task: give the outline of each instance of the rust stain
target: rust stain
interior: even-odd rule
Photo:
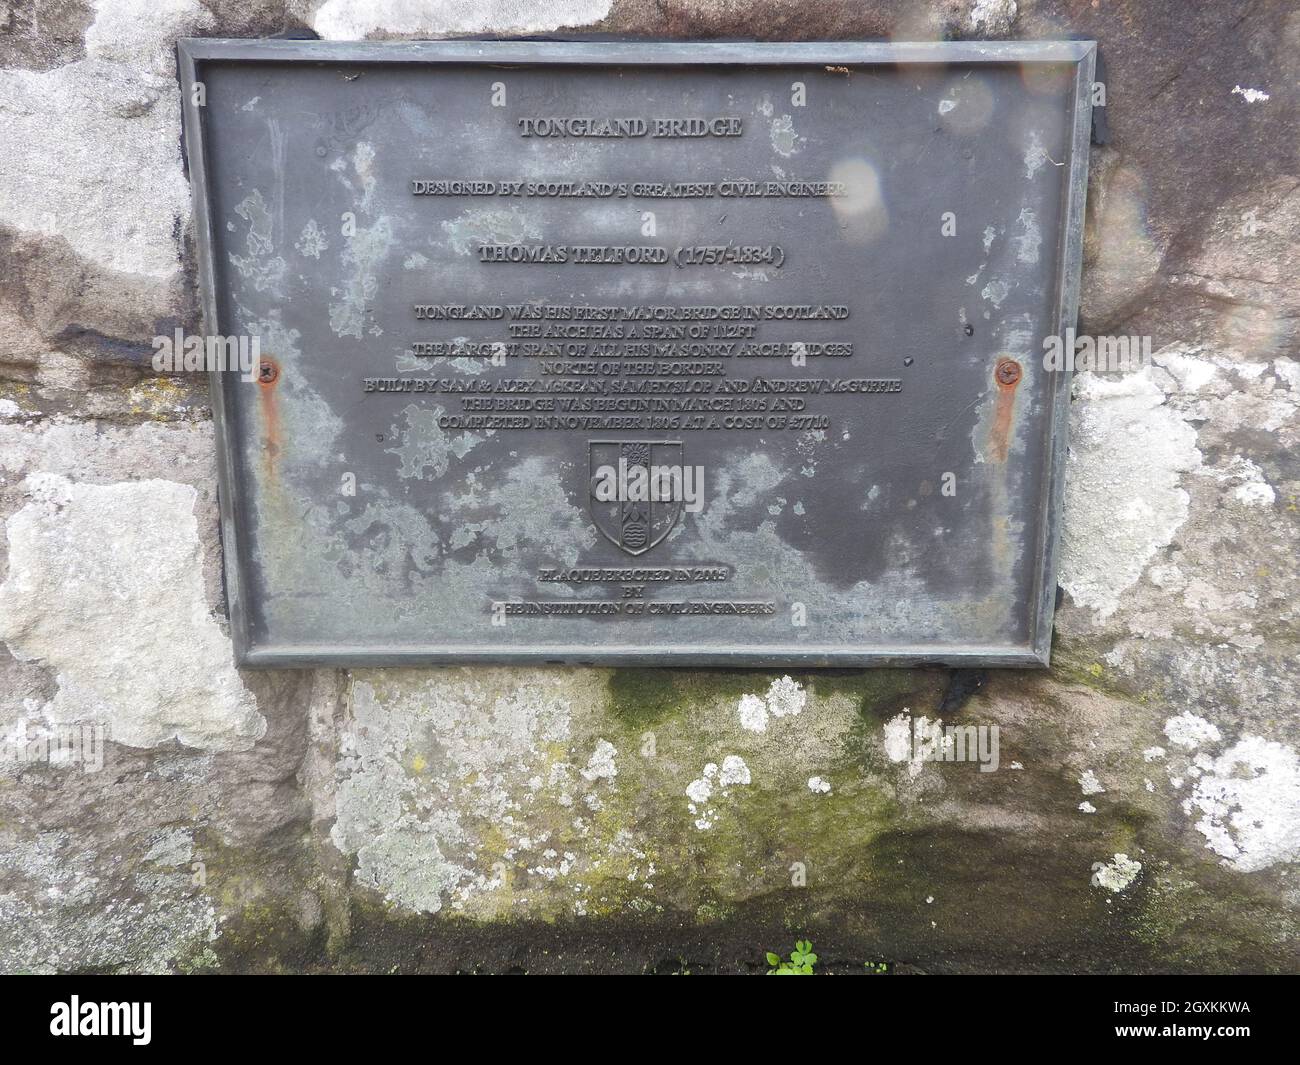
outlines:
[[[278,363],[271,357],[263,355],[260,361],[257,381],[259,394],[262,429],[262,449],[265,472],[269,480],[273,479],[277,467],[282,445],[280,420],[275,387],[280,375]]]
[[[1000,463],[1005,461],[1008,453],[1017,388],[1022,376],[1022,369],[1015,360],[1005,357],[998,360],[993,374],[998,390],[992,427],[990,433],[990,452],[993,460]]]

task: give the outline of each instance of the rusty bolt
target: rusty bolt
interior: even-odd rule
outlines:
[[[1012,360],[1004,360],[998,363],[996,371],[997,380],[1004,385],[1012,385],[1020,380],[1022,373],[1020,365]]]
[[[279,372],[275,364],[267,360],[263,360],[259,366],[259,381],[265,384],[269,384],[275,381],[278,377]]]

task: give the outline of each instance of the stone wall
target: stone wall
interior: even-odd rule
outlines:
[[[1300,263],[1299,11],[1286,0],[1186,3],[1181,0],[756,0],[552,0],[542,3],[363,0],[0,0],[0,736],[80,735],[79,750],[0,761],[0,971],[126,970],[761,971],[763,951],[812,937],[826,971],[861,972],[865,960],[903,971],[1296,971],[1300,909],[1300,771],[1296,634]],[[200,327],[173,48],[177,36],[262,36],[304,26],[327,38],[606,32],[673,38],[1097,38],[1105,64],[1110,142],[1093,150],[1081,332],[1152,336],[1155,364],[1134,375],[1076,378],[1054,664],[1049,672],[494,669],[244,672],[234,670],[222,596],[211,419],[204,381],[152,372],[150,337]],[[912,761],[898,739],[917,718],[1000,727],[999,770]]]

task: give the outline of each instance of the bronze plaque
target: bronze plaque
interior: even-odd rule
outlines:
[[[206,332],[256,350],[256,373],[212,369],[229,595],[239,661],[249,665],[445,663],[490,660],[661,664],[1044,664],[1049,652],[1068,379],[1043,367],[1043,340],[1074,325],[1094,48],[1083,42],[804,45],[490,42],[334,43],[182,41],[187,153],[194,183]]]

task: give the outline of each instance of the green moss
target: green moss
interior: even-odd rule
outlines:
[[[199,949],[190,957],[179,962],[177,967],[184,972],[198,972],[219,967],[223,972],[298,972],[324,957],[326,932],[323,923],[312,929],[303,929],[300,917],[286,898],[265,896],[226,913],[218,940]]]
[[[674,671],[665,669],[635,668],[612,669],[608,679],[609,705],[611,712],[629,728],[645,728],[658,724],[681,706],[681,697],[674,679]]]
[[[880,749],[880,725],[903,708],[935,717],[949,674],[942,669],[808,671],[619,669],[588,678],[607,686],[606,706],[589,698],[573,702],[572,741],[545,743],[530,772],[548,782],[554,769],[577,773],[599,736],[617,747],[617,780],[576,787],[601,801],[559,804],[545,791],[527,813],[529,835],[556,852],[577,854],[572,872],[549,880],[513,851],[515,837],[478,812],[465,828],[479,833],[471,859],[484,875],[499,860],[509,871],[502,887],[472,895],[464,913],[448,904],[438,915],[411,915],[381,904],[378,894],[352,886],[354,924],[347,948],[381,971],[445,965],[497,971],[510,964],[534,969],[642,966],[712,958],[718,968],[751,966],[761,946],[808,937],[860,973],[865,958],[928,970],[1087,971],[1230,970],[1253,958],[1277,969],[1288,924],[1264,889],[1253,899],[1241,876],[1201,870],[1199,858],[1159,842],[1169,829],[1161,797],[1113,789],[1092,818],[1071,815],[1079,800],[1076,768],[1064,764],[1062,722],[1078,705],[1056,700],[1050,678],[1003,675],[996,684],[1039,709],[1013,731],[1021,749],[1053,754],[1028,772],[981,776],[973,766],[944,766],[911,792]],[[810,707],[799,720],[774,721],[761,737],[741,729],[734,704],[745,693],[761,694],[786,672],[809,690]],[[716,793],[706,806],[710,824],[698,829],[685,792],[688,781],[730,754],[743,755],[753,782]],[[1091,865],[1122,852],[1143,863],[1143,873],[1118,895],[1090,883]],[[812,795],[805,783],[813,772],[832,782],[831,793]],[[1040,814],[1043,823],[1006,816],[1021,811]],[[793,864],[802,865],[806,883],[792,884]],[[370,955],[370,938],[393,944]],[[738,949],[718,945],[734,933]],[[649,749],[640,733],[655,732]]]
[[[903,696],[922,695],[937,705],[943,689],[943,671],[919,669],[874,669],[810,671],[751,669],[719,670],[684,670],[641,668],[612,669],[607,682],[610,712],[630,729],[651,728],[689,707],[715,700],[739,700],[744,694],[763,694],[773,681],[787,674],[820,698],[842,695],[854,700],[860,713],[871,720],[882,720],[896,711],[895,702]]]
[[[226,972],[296,972],[316,962],[324,953],[328,929],[323,919],[310,926],[300,906],[308,901],[309,885],[316,878],[308,863],[307,838],[294,828],[252,846],[228,846],[215,831],[195,832],[194,856],[203,863],[204,884],[199,889],[210,900],[218,915],[220,934],[214,942],[197,944],[191,953],[177,960],[177,968],[184,972],[200,972],[216,968]]]
[[[707,703],[716,699],[737,700],[744,694],[765,691],[773,680],[783,675],[782,671],[751,669],[717,670],[638,669],[627,668],[613,670],[609,682],[611,707],[618,716],[630,724],[654,725],[682,709]]]
[[[708,899],[699,903],[696,908],[695,913],[696,920],[702,924],[718,923],[734,918],[736,911],[736,907],[730,904],[713,899]]]
[[[886,669],[827,670],[797,675],[797,679],[809,686],[820,696],[845,695],[857,701],[861,713],[868,714],[881,704],[897,697],[934,684],[935,678],[933,671],[917,669]]]
[[[801,928],[820,903],[872,878],[872,846],[879,835],[897,825],[900,813],[896,802],[882,790],[859,781],[856,769],[835,777],[831,795],[814,795],[802,786],[786,789],[748,786],[712,803],[715,819],[710,827],[700,831],[690,821],[683,825],[683,836],[675,843],[681,858],[670,865],[661,860],[655,885],[670,897],[696,895],[695,916],[701,923],[729,918],[738,906],[759,898],[770,900],[792,927]],[[796,869],[803,883],[795,884]]]
[[[1281,973],[1295,971],[1297,924],[1294,914],[1279,911],[1277,903],[1245,875],[1210,862],[1179,865],[1167,860],[1156,860],[1148,855],[1142,879],[1143,890],[1132,913],[1127,915],[1127,930],[1132,938],[1149,949],[1156,960],[1154,966],[1164,971],[1228,972],[1243,971]]]
[[[817,898],[869,879],[869,849],[879,834],[898,827],[902,812],[890,790],[862,777],[862,763],[881,722],[913,695],[927,708],[942,692],[943,671],[888,669],[821,672],[747,669],[689,671],[625,669],[610,672],[609,711],[632,733],[654,729],[659,755],[645,758],[631,741],[620,741],[619,788],[593,817],[593,837],[568,843],[575,851],[606,854],[620,835],[631,829],[655,866],[653,898],[683,902],[701,923],[725,920],[736,905],[766,897],[795,927],[804,925]],[[790,768],[770,742],[740,731],[733,708],[743,694],[764,694],[773,681],[787,674],[804,686],[815,703],[836,702],[840,708],[824,720],[844,730],[845,745],[806,767]],[[686,782],[708,762],[720,763],[725,753],[743,754],[755,781],[708,803],[712,824],[701,830],[687,809]],[[605,859],[598,874],[587,871],[590,916],[616,914],[627,897],[645,898],[638,885],[629,893],[623,860]],[[805,782],[814,772],[830,781],[833,790],[824,796],[810,793]],[[808,888],[792,886],[790,867],[798,861],[808,870]],[[551,845],[564,851],[568,825],[558,824]]]
[[[1144,829],[1152,820],[1152,813],[1141,808],[1120,800],[1104,801],[1095,817],[1095,825],[1104,831],[1105,847],[1109,853],[1123,853],[1133,857],[1138,855],[1141,840],[1145,838]]]
[[[333,971],[645,971],[759,971],[762,946],[810,937],[833,971],[862,973],[864,958],[933,972],[956,971],[1283,971],[1294,964],[1294,921],[1244,875],[1172,853],[1179,866],[1133,844],[1145,867],[1132,888],[1117,896],[1089,885],[1087,863],[1099,855],[1085,842],[1049,851],[1031,836],[942,825],[905,825],[903,814],[885,795],[845,783],[832,794],[807,803],[791,792],[747,793],[709,832],[691,832],[655,862],[664,862],[660,897],[695,898],[684,911],[660,910],[618,887],[621,867],[599,886],[608,899],[587,917],[477,920],[445,910],[435,916],[404,913],[369,892],[352,892],[353,935],[344,956],[325,962]],[[275,924],[293,919],[269,906],[255,906],[240,915],[237,938],[246,954],[262,958],[273,946]],[[807,887],[792,886],[788,866],[797,859],[807,865]],[[754,825],[774,825],[785,818],[787,831],[754,831]],[[1123,810],[1120,822],[1140,821],[1142,815]]]
[[[175,962],[176,971],[183,975],[194,975],[208,973],[221,970],[221,958],[206,944],[196,944],[189,952],[178,958]]]

